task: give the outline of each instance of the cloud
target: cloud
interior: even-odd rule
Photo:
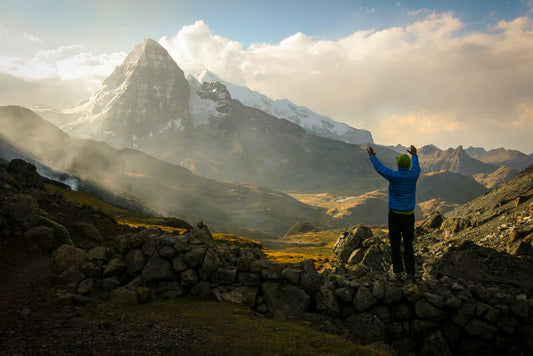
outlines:
[[[195,73],[207,68],[223,77],[230,77],[237,83],[243,82],[240,77],[241,67],[246,65],[246,61],[243,60],[245,52],[239,42],[229,40],[217,35],[214,35],[207,25],[202,21],[197,21],[193,25],[185,26],[175,35],[171,37],[162,37],[159,41],[167,50],[185,72],[190,73]]]
[[[119,65],[124,59],[127,53],[119,52],[109,54],[95,55],[88,53],[83,45],[75,44],[74,45],[62,46],[52,50],[40,50],[33,57],[28,60],[16,57],[12,57],[0,56],[0,71],[14,75],[26,79],[52,79],[65,80],[82,79],[92,81],[100,82],[112,72],[115,67]]]
[[[402,137],[406,132],[410,132],[416,135],[420,135],[451,132],[466,128],[465,124],[451,115],[447,115],[443,113],[419,112],[413,112],[403,116],[393,115],[387,119],[380,122],[380,128],[382,131],[384,137]]]
[[[28,81],[28,85],[25,91],[13,89],[11,93],[4,93],[0,101],[2,105],[15,104],[30,106],[36,104],[45,104],[59,108],[66,108],[74,106],[77,102],[87,99],[101,84],[104,79],[111,74],[115,67],[121,64],[127,53],[119,52],[97,55],[89,53],[83,45],[75,44],[74,45],[62,46],[52,50],[40,50],[29,59],[14,57],[0,56],[0,71]]]
[[[195,73],[207,68],[226,80],[258,91],[274,99],[287,99],[352,126],[371,130],[378,144],[413,143],[419,144],[434,143],[444,146],[468,145],[474,136],[467,131],[483,132],[483,137],[475,137],[477,144],[489,148],[505,141],[524,151],[533,151],[531,139],[524,135],[525,128],[531,128],[533,117],[533,19],[526,16],[509,21],[501,21],[484,32],[467,31],[462,21],[451,13],[431,13],[421,10],[426,17],[402,27],[392,27],[378,31],[358,31],[338,40],[316,39],[303,33],[295,33],[276,44],[254,43],[245,49],[239,42],[216,35],[203,20],[182,28],[176,34],[159,40],[186,73]],[[29,59],[0,56],[0,70],[24,78],[62,81],[83,80],[93,83],[100,82],[127,56],[122,52],[103,55],[92,55],[80,44],[39,52]],[[408,131],[401,131],[400,127],[410,127]],[[0,25],[0,32],[8,30]],[[510,137],[502,139],[502,133]]]
[[[424,138],[428,143],[439,140],[439,133],[430,129],[428,118],[452,118],[456,126],[449,126],[451,133],[496,122],[509,128],[529,124],[531,120],[530,111],[521,108],[524,102],[533,98],[533,20],[527,16],[508,21],[502,21],[485,32],[468,32],[461,20],[450,13],[431,13],[423,19],[404,27],[393,27],[379,31],[359,31],[336,41],[318,40],[299,32],[276,44],[255,43],[245,49],[238,43],[213,34],[202,20],[183,28],[174,36],[160,40],[184,71],[192,73],[206,67],[228,81],[242,84],[276,99],[287,98],[297,104],[307,106],[319,113],[358,127],[370,129],[378,140],[394,143],[394,137],[382,132],[383,123],[390,123],[394,120],[407,124],[420,121],[418,129],[413,131],[412,140],[424,128]],[[449,134],[450,145],[457,145],[461,136]],[[498,136],[495,131],[492,138],[487,138],[487,146],[498,143],[489,141]],[[522,148],[527,146],[532,151],[531,143],[522,143]]]
[[[23,36],[26,39],[33,42],[42,42],[42,39],[37,36],[32,34],[24,33]]]

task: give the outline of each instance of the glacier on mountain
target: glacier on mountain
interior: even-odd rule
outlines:
[[[195,75],[189,75],[188,78],[195,78],[199,83],[208,82],[218,82],[224,84],[233,98],[239,101],[244,105],[256,108],[276,117],[286,119],[300,126],[309,132],[321,136],[331,138],[354,144],[374,143],[371,133],[366,130],[353,128],[343,123],[338,122],[326,116],[317,114],[308,108],[303,106],[298,106],[286,99],[278,100],[271,99],[264,95],[245,87],[236,85],[223,80],[213,73],[206,69]]]

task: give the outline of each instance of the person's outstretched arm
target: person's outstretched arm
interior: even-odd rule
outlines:
[[[416,147],[413,145],[411,145],[409,150],[406,150],[412,155],[412,159],[411,170],[417,173],[418,176],[420,173],[420,169],[419,162],[418,158],[417,151]]]
[[[370,159],[376,171],[381,175],[388,180],[390,180],[396,173],[396,172],[384,166],[379,160],[376,156],[374,149],[370,146],[367,150],[367,151],[370,157]]]

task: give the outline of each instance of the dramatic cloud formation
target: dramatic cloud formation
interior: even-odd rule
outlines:
[[[163,37],[160,41],[186,72],[193,73],[206,68],[218,74],[225,80],[250,87],[273,98],[285,98],[350,125],[370,129],[379,143],[419,144],[433,143],[445,147],[461,144],[508,146],[532,151],[531,139],[517,143],[533,125],[533,20],[526,16],[507,22],[503,21],[485,33],[464,31],[462,22],[451,13],[430,14],[423,20],[402,28],[398,27],[379,31],[361,31],[336,41],[316,40],[299,32],[277,44],[255,44],[244,50],[240,44],[213,34],[206,24],[201,21],[183,28],[172,38]],[[476,135],[483,131],[484,137]]]
[[[335,41],[315,39],[299,32],[276,44],[256,43],[245,49],[240,43],[217,35],[202,21],[183,27],[174,35],[159,40],[186,73],[196,73],[206,68],[228,81],[251,88],[275,99],[285,98],[355,127],[369,129],[378,143],[387,144],[421,145],[432,143],[442,148],[463,144],[493,148],[501,146],[520,149],[530,154],[533,150],[531,137],[533,123],[533,18],[520,17],[510,21],[502,21],[483,32],[467,31],[462,21],[451,13],[431,13],[427,10],[421,10],[427,17],[403,27],[393,27],[378,31],[359,31]],[[125,52],[94,56],[79,44],[36,53],[30,60],[0,56],[0,71],[27,79],[38,79],[63,83],[83,82],[83,87],[87,93],[80,99],[87,98],[124,58]],[[0,36],[8,30],[0,25]],[[39,39],[28,35],[27,42]]]

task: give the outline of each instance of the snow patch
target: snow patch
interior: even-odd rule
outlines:
[[[317,114],[308,108],[303,106],[298,106],[286,99],[278,100],[273,100],[264,95],[257,92],[253,91],[246,87],[236,85],[222,80],[217,75],[206,70],[192,77],[195,77],[199,83],[217,81],[225,85],[233,98],[239,101],[244,105],[256,108],[276,117],[286,119],[315,134],[326,137],[335,138],[350,143],[360,144],[365,143],[373,143],[372,135],[368,131],[364,130],[356,129],[345,124],[334,120],[326,116]]]
[[[201,98],[198,92],[200,89],[200,84],[195,78],[189,77],[189,87],[190,91],[189,100],[189,110],[191,122],[194,128],[203,125],[208,124],[210,118],[217,117],[221,115],[217,110],[217,102],[209,99],[205,99]]]

